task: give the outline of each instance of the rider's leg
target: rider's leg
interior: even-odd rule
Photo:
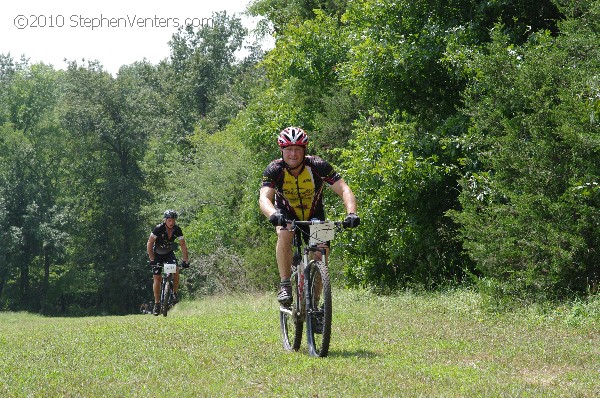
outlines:
[[[152,290],[154,293],[154,302],[156,303],[160,303],[160,275],[152,275],[154,276],[154,280],[152,284]]]
[[[175,275],[174,273],[173,284],[173,288],[175,295],[178,291],[178,289],[180,278],[180,271],[178,266]]]
[[[322,282],[320,278],[316,278],[315,280],[314,291],[314,302],[318,302],[320,298],[320,294],[322,290]],[[327,265],[328,258],[329,254],[329,247],[325,244],[320,244],[319,247],[321,248],[325,248],[325,264]],[[321,261],[323,256],[322,257],[322,252],[318,251],[312,253],[314,253],[313,259],[316,261]]]
[[[293,232],[281,227],[277,227],[278,238],[276,248],[276,254],[280,279],[280,286],[277,298],[280,303],[281,304],[286,306],[292,303],[292,290],[290,282],[292,259],[292,250]]]
[[[153,275],[153,284],[154,302],[156,303],[160,303],[160,299],[161,281],[161,276],[160,274],[158,275]]]
[[[278,238],[276,248],[276,257],[281,281],[289,281],[291,275],[292,253],[292,243],[294,232],[280,227],[276,227]]]

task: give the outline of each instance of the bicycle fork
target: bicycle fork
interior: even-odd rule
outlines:
[[[162,280],[161,297],[161,301],[164,301],[164,305],[168,305],[170,300],[170,297],[173,292],[172,291],[172,279],[171,274],[167,274],[165,277],[164,275]],[[165,294],[167,285],[169,286],[169,295]]]

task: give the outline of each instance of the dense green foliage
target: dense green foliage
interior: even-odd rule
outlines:
[[[598,45],[600,4],[598,0],[492,1],[325,1],[257,0],[249,5],[249,13],[263,17],[261,30],[272,34],[276,45],[267,52],[253,44],[242,61],[235,56],[248,34],[239,20],[217,12],[212,25],[179,31],[170,41],[171,57],[155,66],[144,61],[123,66],[115,77],[103,70],[101,62],[71,63],[65,71],[0,54],[0,219],[5,227],[0,233],[0,308],[70,314],[130,312],[151,296],[145,249],[146,238],[165,208],[177,208],[194,264],[185,277],[185,292],[194,296],[229,290],[269,289],[275,282],[274,234],[257,207],[260,176],[267,163],[280,155],[274,140],[279,129],[298,124],[310,132],[309,152],[325,157],[338,169],[357,195],[362,225],[337,239],[331,263],[339,282],[386,292],[406,287],[428,288],[474,280],[492,298],[551,299],[597,292],[599,244],[598,132],[600,116],[600,54]],[[328,192],[325,203],[330,219],[344,217],[340,201]]]
[[[461,201],[464,210],[455,216],[461,223],[464,244],[484,275],[494,278],[493,289],[527,292],[529,298],[564,296],[574,291],[582,292],[593,287],[590,282],[598,282],[599,240],[598,151],[600,127],[597,117],[600,101],[598,73],[600,69],[599,23],[600,10],[597,6],[580,10],[581,18],[560,23],[561,34],[553,38],[547,31],[534,34],[522,47],[513,47],[498,25],[485,52],[477,53],[463,65],[476,74],[465,94],[465,113],[470,117],[471,127],[464,135],[464,143],[469,146],[470,167],[462,182]]]

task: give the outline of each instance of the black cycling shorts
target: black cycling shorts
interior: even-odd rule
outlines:
[[[164,254],[159,254],[155,252],[154,254],[155,256],[155,261],[157,264],[172,263],[176,263],[177,265],[177,260],[174,252],[172,250],[171,252]],[[152,267],[153,276],[154,275],[160,275],[162,270],[162,267],[161,267],[155,266],[157,267]]]

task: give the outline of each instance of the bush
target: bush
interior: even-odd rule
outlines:
[[[456,234],[454,222],[444,214],[457,204],[456,169],[446,163],[444,148],[437,134],[420,131],[416,125],[395,117],[383,118],[373,115],[372,120],[358,127],[352,149],[342,152],[347,170],[342,173],[355,191],[359,204],[361,227],[352,233],[347,268],[347,275],[351,284],[372,287],[384,291],[401,286],[422,286],[429,288],[462,278],[462,268],[467,266],[468,262],[463,256],[459,242],[453,238]]]
[[[479,272],[492,281],[486,286],[497,296],[530,299],[550,299],[568,296],[575,292],[583,295],[598,279],[597,265],[600,260],[598,249],[600,232],[598,218],[600,207],[597,185],[600,172],[597,155],[600,145],[600,120],[597,116],[600,93],[597,72],[600,67],[600,47],[597,40],[598,28],[596,11],[589,10],[583,18],[562,23],[563,34],[555,39],[546,32],[536,33],[524,47],[513,47],[497,27],[491,44],[473,60],[470,69],[476,71],[476,76],[467,92],[465,113],[471,117],[472,125],[465,139],[472,149],[471,168],[462,180],[461,211],[451,214],[461,225],[465,248],[476,264]]]

